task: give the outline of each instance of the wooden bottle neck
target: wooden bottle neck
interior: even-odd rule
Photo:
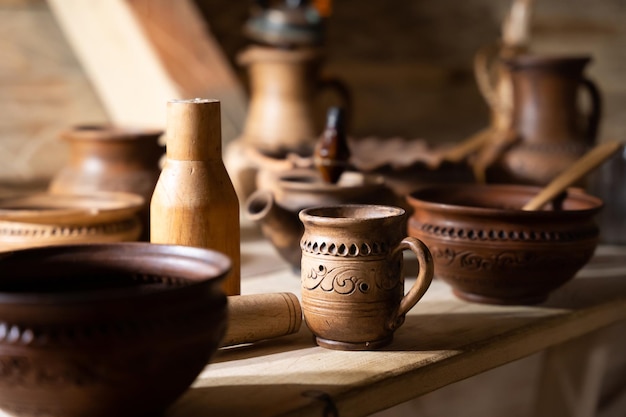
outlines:
[[[193,99],[191,100],[172,100],[168,102],[167,107],[166,151],[168,159],[179,160],[197,161],[222,158],[220,110],[220,104],[219,100],[203,99]]]

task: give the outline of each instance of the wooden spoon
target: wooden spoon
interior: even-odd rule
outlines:
[[[624,144],[619,141],[611,141],[599,144],[555,178],[534,197],[523,206],[521,210],[532,211],[539,210],[547,203],[563,192],[570,186],[586,175],[600,165],[620,149]]]

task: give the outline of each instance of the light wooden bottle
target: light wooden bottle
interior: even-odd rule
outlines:
[[[172,100],[167,103],[166,160],[151,200],[151,242],[173,244],[214,249],[228,255],[232,262],[232,271],[224,282],[223,288],[227,295],[236,295],[240,293],[240,247],[239,204],[234,188],[223,163],[221,148],[220,102],[216,100],[202,99]]]

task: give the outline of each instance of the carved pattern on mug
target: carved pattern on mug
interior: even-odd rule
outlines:
[[[324,265],[320,264],[315,267],[311,267],[309,272],[303,280],[303,288],[307,290],[314,290],[318,288],[325,292],[335,292],[342,295],[346,295],[351,294],[358,290],[362,293],[366,294],[372,291],[370,282],[374,282],[377,288],[384,291],[390,291],[396,289],[402,282],[394,277],[400,276],[396,265],[389,267],[384,267],[384,263],[374,268],[366,269],[361,266],[339,266],[329,269]],[[368,277],[363,278],[364,271],[368,271]]]
[[[363,293],[367,293],[370,289],[369,284],[364,280],[358,276],[363,271],[357,266],[340,266],[329,269],[325,266],[320,264],[317,268],[311,268],[310,271],[303,280],[303,287],[307,290],[312,290],[319,289],[325,292],[335,292],[342,295],[349,295],[357,290]]]
[[[311,240],[304,238],[301,242],[301,250],[306,253],[337,256],[346,257],[371,256],[384,255],[388,253],[389,249],[389,245],[385,242],[334,242],[330,243]]]

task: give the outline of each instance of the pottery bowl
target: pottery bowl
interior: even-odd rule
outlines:
[[[519,208],[540,191],[539,187],[518,185],[472,185],[430,186],[413,192],[406,199],[415,210],[408,222],[408,234],[421,240],[429,247],[434,259],[436,276],[448,283],[458,297],[470,301],[499,304],[533,304],[543,302],[552,291],[571,279],[589,261],[597,245],[599,232],[593,218],[602,206],[602,201],[578,189],[569,189],[559,208],[550,207],[537,211],[524,211]]]
[[[138,194],[122,192],[94,192],[87,194],[66,194],[32,193],[0,198],[0,251],[61,244],[104,243],[138,240],[142,227],[138,214],[146,200]]]
[[[24,249],[0,254],[0,409],[16,416],[134,416],[142,416],[163,410],[186,390],[206,365],[217,348],[226,328],[226,298],[221,289],[221,282],[230,269],[230,260],[223,254],[209,250],[179,246],[131,242],[123,243],[68,245]]]

